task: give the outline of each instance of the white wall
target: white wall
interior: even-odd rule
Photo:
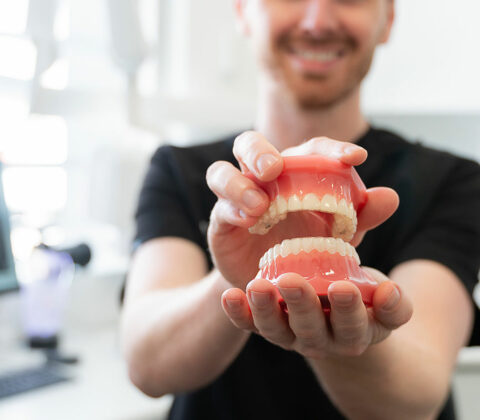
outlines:
[[[480,39],[480,26],[477,21],[480,10],[480,3],[469,0],[430,0],[414,1],[396,0],[396,21],[390,42],[379,49],[370,75],[366,82],[363,94],[364,107],[368,113],[397,113],[480,112],[480,57],[478,43]],[[231,0],[175,0],[161,22],[162,33],[169,38],[169,51],[160,65],[164,70],[162,80],[164,88],[157,97],[157,102],[144,102],[143,118],[162,132],[172,122],[188,122],[196,133],[205,133],[243,127],[253,118],[255,97],[255,73],[253,61],[246,43],[236,31]]]
[[[441,112],[480,112],[480,56],[479,52],[480,30],[478,19],[480,12],[480,2],[468,0],[423,0],[419,1],[397,0],[396,5],[397,16],[390,43],[379,50],[371,73],[365,88],[364,102],[367,109],[372,112],[420,112],[424,113]]]

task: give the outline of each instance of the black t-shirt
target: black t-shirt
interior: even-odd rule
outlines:
[[[413,259],[428,259],[440,262],[455,272],[471,295],[476,284],[480,261],[480,166],[474,162],[408,142],[390,132],[372,128],[356,143],[368,150],[369,158],[357,170],[367,187],[388,186],[396,190],[400,197],[400,206],[394,215],[382,225],[367,234],[357,250],[363,265],[371,266],[387,273],[399,263]],[[225,420],[285,419],[343,418],[324,392],[304,359],[298,353],[285,351],[253,333],[241,353],[219,378],[204,388],[188,393],[177,395],[169,418],[177,420],[214,419]],[[218,160],[228,161],[238,166],[232,154],[233,137],[218,142],[187,148],[168,146],[160,147],[154,155],[142,189],[136,215],[137,227],[135,246],[153,238],[165,236],[177,236],[193,241],[203,249],[211,267],[212,263],[207,248],[206,233],[210,213],[216,199],[206,185],[205,172],[210,164]],[[439,419],[454,419],[451,397]]]

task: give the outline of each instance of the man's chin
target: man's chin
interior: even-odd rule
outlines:
[[[328,93],[315,93],[317,92],[309,93],[297,94],[294,98],[297,105],[300,109],[307,110],[323,110],[331,108],[338,104],[347,97],[348,97],[351,91],[345,91],[334,94]]]

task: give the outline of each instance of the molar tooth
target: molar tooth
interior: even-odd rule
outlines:
[[[335,213],[337,209],[337,204],[335,199],[332,195],[328,194],[325,194],[322,198],[321,202],[320,207],[322,211],[331,213]]]
[[[296,194],[292,196],[290,196],[288,200],[288,211],[297,211],[302,209],[302,203]]]
[[[275,201],[277,206],[279,216],[280,215],[284,215],[287,213],[288,209],[287,201],[285,199],[282,195],[278,195]]]
[[[310,237],[307,237],[302,239],[302,246],[303,250],[307,253],[311,252],[314,248],[314,238]]]
[[[320,207],[320,200],[315,194],[312,193],[306,194],[303,199],[303,209],[306,210],[318,210]]]

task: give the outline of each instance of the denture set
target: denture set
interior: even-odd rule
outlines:
[[[309,222],[313,231],[322,236],[312,237],[288,238],[268,249],[260,260],[258,276],[274,283],[280,275],[289,272],[294,272],[303,276],[311,283],[320,299],[325,312],[329,313],[330,307],[327,295],[328,286],[334,281],[343,280],[353,281],[360,290],[363,301],[367,306],[371,305],[373,293],[378,283],[360,268],[360,260],[355,249],[349,242],[353,237],[357,228],[357,216],[367,201],[366,188],[354,168],[337,160],[332,160],[318,155],[300,156],[284,157],[284,169],[275,181],[259,184],[268,195],[271,203],[268,209],[250,229],[251,233],[264,235],[293,212],[308,212],[310,217]],[[278,292],[278,299],[284,308],[282,297]]]

